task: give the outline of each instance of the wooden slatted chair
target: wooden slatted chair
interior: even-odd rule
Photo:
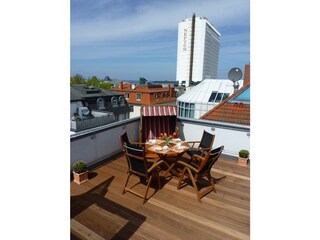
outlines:
[[[124,144],[131,144],[139,146],[144,145],[143,143],[130,141],[129,140],[127,132],[125,132],[120,136],[120,140],[122,147],[123,151],[125,152]]]
[[[128,165],[128,176],[123,190],[123,194],[129,192],[139,197],[143,198],[143,204],[151,197],[161,188],[161,184],[159,172],[161,171],[160,165],[165,164],[168,169],[169,165],[162,160],[156,161],[148,161],[146,158],[146,153],[144,147],[140,147],[132,144],[124,144],[125,153]],[[158,189],[155,189],[154,193],[148,198],[147,197],[148,191],[153,177],[157,177],[158,181]],[[145,178],[147,185],[144,195],[143,195],[132,189],[143,182],[140,180]],[[130,187],[127,187],[129,180],[132,175],[139,177],[140,181],[136,183]]]
[[[205,131],[203,131],[203,135],[202,136],[201,141],[188,141],[188,143],[190,146],[190,148],[185,152],[191,157],[195,154],[200,155],[198,156],[204,157],[211,149],[213,145],[215,137],[216,136]],[[196,148],[195,146],[198,144],[198,145]]]
[[[201,202],[201,198],[207,194],[212,191],[216,192],[215,184],[226,178],[226,176],[219,178],[215,178],[211,176],[210,172],[212,167],[219,158],[225,146],[221,146],[221,147],[214,149],[207,153],[206,157],[202,157],[196,154],[192,158],[188,163],[179,160],[176,165],[183,168],[178,184],[177,188],[180,189],[188,184],[186,183],[191,181],[197,196],[198,201]],[[206,177],[209,184],[209,186],[205,187],[201,194],[199,191],[198,188],[199,183],[204,180],[204,177]]]
[[[124,144],[132,144],[138,146],[145,146],[145,143],[139,142],[133,142],[129,140],[127,132],[123,133],[120,137],[120,140],[123,152],[125,152]],[[146,158],[149,159],[153,159],[155,160],[159,158],[159,156],[157,154],[147,151],[145,147],[146,153]]]

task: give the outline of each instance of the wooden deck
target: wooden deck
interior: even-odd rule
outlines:
[[[163,188],[154,194],[144,205],[142,199],[130,193],[122,194],[127,174],[126,175],[127,164],[124,156],[117,158],[93,171],[89,174],[90,180],[81,185],[71,182],[71,239],[194,239],[250,239],[250,168],[238,166],[235,161],[220,158],[213,168],[212,176],[219,177],[224,175],[228,176],[224,181],[216,185],[217,193],[212,192],[202,198],[202,203],[198,202],[195,192],[190,185],[177,191],[178,178],[173,178],[167,182]],[[153,193],[154,189],[150,188],[149,195]],[[136,178],[132,177],[133,182]]]

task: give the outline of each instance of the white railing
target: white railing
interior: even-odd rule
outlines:
[[[71,120],[71,125],[70,127],[71,131],[81,131],[87,129],[93,128],[107,124],[114,122],[114,115],[110,115],[108,116],[101,116],[88,119],[76,120],[78,121]]]
[[[70,144],[71,157],[70,168],[76,160],[83,160],[87,162],[89,166],[99,162],[121,152],[120,135],[127,131],[129,139],[132,141],[138,141],[139,137],[139,130],[140,118],[139,117],[131,119],[120,121],[103,126],[90,129],[76,133],[70,136],[71,143]],[[180,138],[186,141],[200,140],[203,132],[203,130],[215,134],[215,139],[213,147],[217,147],[223,145],[225,146],[223,154],[233,156],[237,156],[239,150],[244,149],[250,150],[250,127],[241,125],[215,122],[204,120],[182,118],[178,118],[177,123],[180,131]]]

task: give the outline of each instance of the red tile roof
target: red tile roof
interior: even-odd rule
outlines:
[[[226,122],[246,125],[250,125],[250,104],[248,104],[237,102],[230,102],[230,100],[241,93],[249,87],[250,87],[250,83],[248,83],[240,89],[235,93],[230,96],[218,105],[211,110],[209,111],[200,118],[201,119],[209,120],[214,121]]]

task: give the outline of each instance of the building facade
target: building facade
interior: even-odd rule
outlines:
[[[189,90],[182,95],[177,98],[178,116],[180,117],[200,119],[199,118],[234,93],[234,85],[232,81],[227,79],[205,79],[200,83]],[[241,88],[243,84],[243,80],[238,80],[240,86]]]
[[[178,32],[177,64],[176,79],[181,85],[190,86],[191,81],[198,82],[207,79],[213,79],[217,78],[218,63],[220,42],[220,37],[221,35],[208,20],[206,17],[196,17],[194,14],[192,18],[188,18],[179,23]]]
[[[160,85],[150,85],[152,84],[144,85],[138,85],[129,83],[125,83],[125,84],[121,82],[118,86],[110,90],[115,91],[119,94],[123,94],[131,109],[130,118],[136,117],[140,116],[140,109],[142,105],[175,105],[176,101],[176,92],[169,83],[167,88]]]
[[[124,120],[129,119],[130,113],[130,108],[128,104],[123,95],[110,91],[98,88],[92,86],[88,86],[81,84],[70,85],[70,109],[71,131],[80,131],[91,128],[104,125],[112,122]]]

